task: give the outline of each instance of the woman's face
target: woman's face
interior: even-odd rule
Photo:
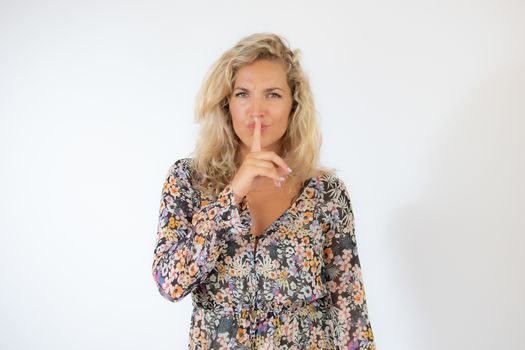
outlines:
[[[255,115],[260,116],[261,124],[261,150],[280,152],[280,140],[286,131],[293,102],[290,89],[287,82],[287,75],[281,62],[260,59],[239,69],[235,80],[232,94],[229,98],[229,105],[234,131],[241,141],[241,154],[244,155],[250,151],[253,136]]]

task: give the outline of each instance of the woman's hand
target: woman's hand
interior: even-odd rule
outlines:
[[[236,203],[240,203],[250,190],[253,180],[259,176],[264,176],[273,179],[276,186],[280,187],[285,178],[283,176],[291,171],[285,161],[273,151],[261,151],[261,123],[259,117],[255,117],[255,123],[252,143],[251,152],[247,154],[235,176],[232,181],[232,189],[236,199]]]

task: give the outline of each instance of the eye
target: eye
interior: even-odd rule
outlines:
[[[281,98],[281,95],[277,93],[273,92],[269,94],[272,98]]]
[[[239,92],[235,94],[235,97],[240,97],[240,95],[245,94],[247,93],[244,92]]]

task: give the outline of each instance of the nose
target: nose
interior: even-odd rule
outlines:
[[[250,116],[252,118],[256,116],[261,117],[265,114],[265,110],[266,106],[265,105],[264,98],[258,96],[254,96],[252,99],[251,103]]]

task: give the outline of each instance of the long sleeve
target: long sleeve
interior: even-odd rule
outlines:
[[[327,286],[330,292],[332,304],[330,311],[334,326],[334,340],[336,349],[352,350],[357,349],[375,349],[372,330],[368,317],[368,313],[360,264],[357,249],[354,224],[354,217],[349,195],[347,189],[341,180],[337,178],[327,193],[329,193],[327,206],[330,216],[331,227],[327,233],[324,246],[324,256],[327,278]]]
[[[152,273],[158,288],[162,296],[171,301],[177,301],[183,298],[193,290],[209,273],[214,268],[216,260],[222,252],[224,240],[228,239],[229,232],[234,234],[241,222],[230,184],[216,197],[216,201],[196,203],[197,194],[191,185],[186,159],[179,159],[170,167],[163,186],[160,204],[159,217]]]

